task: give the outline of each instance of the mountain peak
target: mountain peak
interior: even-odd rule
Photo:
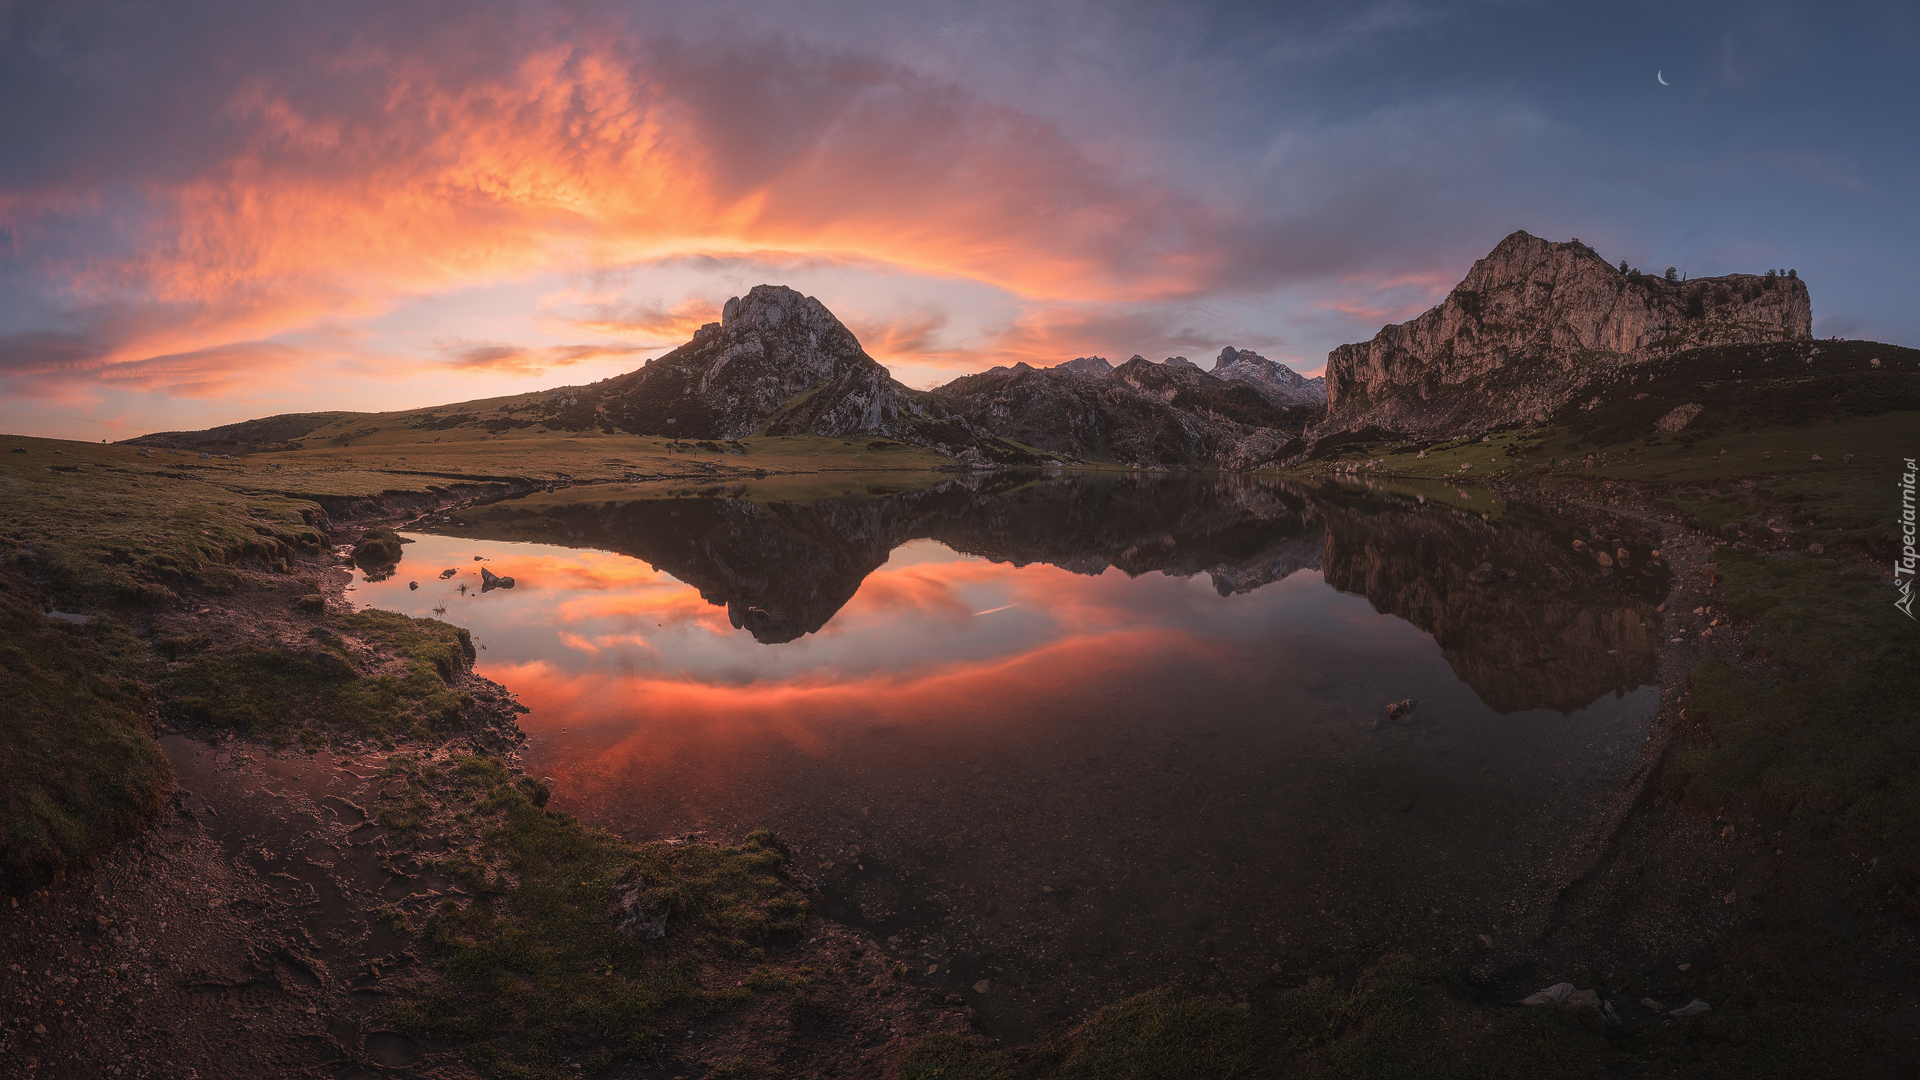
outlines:
[[[1506,423],[1542,422],[1593,379],[1662,356],[1704,346],[1807,339],[1811,332],[1811,305],[1806,286],[1797,279],[1738,274],[1680,281],[1615,267],[1577,238],[1556,243],[1516,230],[1476,263],[1443,302],[1410,322],[1384,327],[1371,341],[1341,346],[1328,355],[1328,430],[1357,430],[1368,425],[1423,436],[1473,433]],[[1524,393],[1486,394],[1480,388],[1495,379]]]

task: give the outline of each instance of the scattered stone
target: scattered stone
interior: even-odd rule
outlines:
[[[1488,584],[1495,580],[1497,576],[1491,563],[1484,563],[1469,573],[1468,577],[1470,582],[1477,584]]]
[[[1530,1006],[1563,1006],[1576,989],[1573,984],[1562,982],[1544,989],[1522,1000],[1520,1004]]]
[[[314,650],[308,654],[308,661],[328,675],[343,675],[352,674],[353,670],[350,664],[336,653],[326,650]]]
[[[456,576],[459,572],[457,568],[443,570],[440,574],[438,578],[445,580]]]
[[[1640,1004],[1644,1007],[1656,1012],[1662,1012],[1666,1011],[1666,1006],[1662,1003],[1654,999],[1648,997],[1641,999]]]
[[[1586,551],[1586,545],[1584,541],[1578,538],[1577,538],[1571,543],[1575,551]]]
[[[1809,553],[1816,555],[1820,555],[1824,553],[1824,546],[1817,542],[1809,545],[1808,549]]]
[[[409,581],[408,585],[409,591],[417,591],[419,587],[419,583],[416,581]]]
[[[632,939],[646,941],[658,940],[666,936],[666,925],[671,912],[671,901],[661,900],[656,907],[650,908],[646,901],[646,882],[637,869],[628,871],[615,886],[620,915],[619,932]]]
[[[989,992],[991,988],[990,981],[983,979],[973,984],[973,989],[976,994],[985,994]]]
[[[1811,457],[1811,462],[1820,462],[1823,460],[1821,455],[1817,454],[1813,454]]]
[[[1694,999],[1688,1005],[1668,1011],[1668,1015],[1682,1018],[1704,1014],[1711,1011],[1711,1006],[1702,1000]]]
[[[1596,990],[1588,989],[1574,992],[1568,995],[1563,1003],[1563,1007],[1569,1009],[1584,1008],[1598,1010],[1602,1005]]]
[[[498,589],[512,589],[516,585],[513,577],[495,575],[490,569],[482,567],[482,593]]]
[[[1678,406],[1656,421],[1655,427],[1662,432],[1675,433],[1685,428],[1700,415],[1704,407],[1696,403],[1689,403]]]
[[[1410,714],[1417,705],[1417,699],[1409,698],[1398,702],[1390,703],[1386,708],[1386,712],[1389,719],[1396,719]]]
[[[1612,567],[1614,560],[1608,554],[1603,551],[1596,551],[1594,556],[1601,567]]]
[[[13,453],[23,454],[28,452],[24,447],[15,447],[10,451]]]

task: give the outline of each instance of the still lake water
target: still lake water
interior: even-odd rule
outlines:
[[[1084,1009],[1173,980],[1228,993],[1405,949],[1465,953],[1513,938],[1549,900],[1570,849],[1629,770],[1658,704],[1651,615],[1670,579],[1633,537],[1625,566],[1604,569],[1572,545],[1573,525],[1457,489],[1303,489],[1274,482],[1192,476],[994,476],[911,487],[877,474],[679,489],[653,485],[583,487],[465,510],[421,526],[392,579],[355,582],[357,603],[466,625],[484,647],[477,670],[513,689],[527,706],[525,768],[556,780],[555,806],[638,839],[695,835],[728,842],[763,824],[787,836],[827,915],[870,928],[923,984],[966,996],[993,1033],[1024,1038]],[[517,579],[513,590],[480,591],[480,567]],[[1479,583],[1467,576],[1483,562],[1510,573]],[[1384,706],[1409,697],[1418,708],[1390,722]]]

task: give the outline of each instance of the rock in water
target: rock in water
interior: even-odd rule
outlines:
[[[1408,698],[1398,702],[1390,703],[1386,708],[1387,715],[1390,720],[1399,718],[1410,714],[1417,705],[1417,699]]]
[[[515,584],[514,578],[507,576],[500,576],[493,573],[490,569],[482,567],[482,593],[498,589],[513,589]]]

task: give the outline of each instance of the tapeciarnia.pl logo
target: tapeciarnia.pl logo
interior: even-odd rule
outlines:
[[[1914,595],[1913,589],[1916,570],[1916,514],[1915,491],[1917,467],[1915,458],[1904,459],[1905,470],[1898,485],[1902,493],[1901,526],[1903,544],[1900,556],[1895,559],[1894,571],[1897,588],[1900,594],[1894,605],[1911,618],[1916,618],[1913,611]]]

